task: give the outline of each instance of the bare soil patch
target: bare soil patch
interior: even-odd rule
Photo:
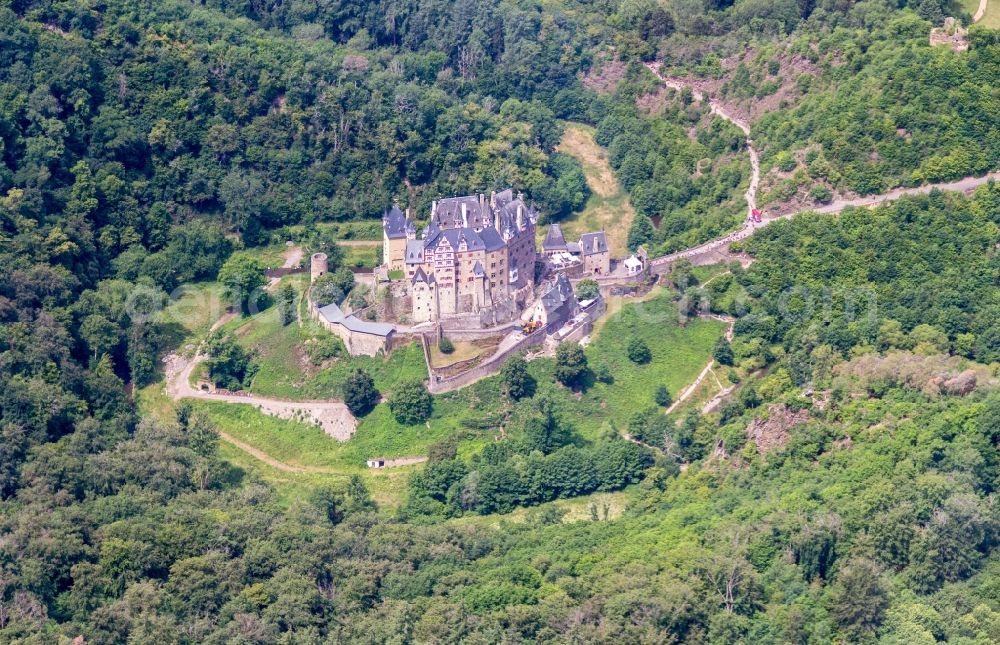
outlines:
[[[568,126],[558,147],[558,151],[575,157],[582,163],[586,171],[586,178],[588,185],[595,194],[604,197],[610,197],[615,195],[621,190],[617,180],[608,162],[607,151],[596,143],[593,133],[584,128]]]
[[[627,64],[614,58],[597,63],[582,79],[584,86],[588,89],[601,94],[608,94],[613,92],[621,81],[625,76],[627,71]]]

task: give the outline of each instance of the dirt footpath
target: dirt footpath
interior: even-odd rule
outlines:
[[[242,395],[217,393],[198,390],[190,385],[190,376],[195,367],[205,356],[199,355],[190,360],[184,358],[176,354],[170,354],[163,359],[166,375],[166,390],[169,397],[174,400],[190,398],[256,406],[264,414],[288,420],[295,420],[320,426],[326,434],[340,441],[344,441],[350,438],[356,430],[356,420],[343,402],[337,401],[289,401],[256,396],[249,394]]]

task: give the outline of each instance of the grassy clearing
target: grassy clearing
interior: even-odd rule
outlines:
[[[163,346],[176,347],[186,340],[198,338],[207,334],[213,323],[226,312],[228,303],[222,298],[222,286],[215,282],[202,282],[183,285],[174,291],[168,304],[160,313],[160,321],[164,326],[169,339]]]
[[[577,240],[582,232],[606,230],[612,255],[622,257],[626,255],[627,232],[635,215],[626,193],[617,180],[608,162],[607,151],[594,141],[595,128],[577,123],[567,123],[563,138],[558,148],[560,152],[573,156],[581,162],[587,181],[592,193],[583,211],[560,223],[567,240]],[[539,230],[539,240],[543,239],[545,231],[544,227]]]
[[[651,293],[645,301],[626,303],[619,312],[610,315],[602,330],[585,350],[591,368],[606,364],[615,379],[611,384],[593,382],[577,393],[555,383],[553,377],[554,359],[541,359],[530,362],[529,368],[539,385],[538,392],[557,402],[563,414],[583,439],[593,441],[605,433],[615,433],[626,426],[632,413],[653,406],[655,390],[662,383],[675,396],[698,375],[708,361],[715,342],[724,333],[725,324],[709,319],[691,319],[682,327],[671,291],[660,289]],[[642,338],[651,349],[652,361],[645,365],[638,365],[628,360],[626,349],[629,340],[636,336]]]
[[[493,354],[500,339],[496,338],[476,341],[453,341],[454,351],[449,354],[445,354],[440,351],[437,344],[430,345],[430,353],[432,365],[437,368],[472,359],[481,356],[488,356]]]
[[[574,498],[557,500],[534,507],[519,508],[507,514],[467,515],[447,521],[452,525],[469,525],[493,528],[500,528],[504,522],[518,524],[530,521],[550,508],[556,508],[565,511],[562,522],[592,521],[591,506],[596,505],[599,520],[604,520],[604,508],[608,507],[607,520],[613,520],[621,516],[635,486],[625,490],[614,492],[601,492]]]
[[[729,272],[729,268],[726,264],[721,263],[717,264],[693,267],[692,274],[698,282],[699,285],[703,285],[719,275]]]
[[[375,471],[367,468],[362,453],[372,449],[373,439],[370,435],[365,442],[341,443],[330,438],[317,428],[306,424],[269,417],[250,406],[201,401],[191,401],[196,410],[207,415],[221,431],[252,446],[288,466],[302,468],[306,472],[290,472],[271,466],[226,441],[220,441],[220,456],[242,471],[246,480],[260,479],[275,488],[283,504],[287,505],[305,498],[320,485],[345,485],[351,475],[361,474],[374,498],[385,511],[389,512],[401,503],[405,494],[407,477],[421,465],[399,467]],[[161,384],[153,384],[136,393],[137,404],[143,415],[167,422],[175,420],[175,404],[166,397]],[[390,455],[387,450],[387,456],[402,456],[419,453],[404,451],[397,455]],[[462,448],[466,452],[477,448],[479,443]]]
[[[707,362],[715,342],[725,332],[725,324],[715,320],[691,319],[682,327],[669,292],[661,291],[657,296],[643,303],[625,307],[606,324],[603,331],[587,349],[588,359],[592,365],[606,364],[614,377],[614,383],[609,385],[597,384],[594,389],[601,393],[608,408],[624,414],[654,405],[654,394],[659,385],[665,385],[674,396],[685,386],[694,380]],[[651,349],[652,361],[645,365],[637,365],[628,359],[626,347],[632,337],[642,338]]]
[[[203,413],[224,432],[287,465],[306,469],[306,473],[289,473],[275,470],[285,479],[294,479],[304,486],[314,479],[305,475],[333,475],[346,477],[356,473],[380,480],[379,485],[388,498],[393,490],[401,494],[405,487],[396,488],[394,482],[398,472],[408,472],[420,466],[403,467],[377,471],[368,470],[364,462],[371,457],[389,457],[424,456],[430,445],[454,436],[463,441],[462,452],[470,455],[492,439],[492,433],[466,430],[460,424],[466,404],[454,399],[438,398],[432,418],[424,425],[402,426],[395,421],[386,404],[380,404],[370,414],[359,420],[358,432],[348,441],[342,443],[332,439],[316,426],[264,415],[251,406],[208,401],[193,401],[196,410]],[[261,463],[263,468],[273,469]]]
[[[378,263],[378,255],[381,249],[381,246],[351,246],[339,245],[344,252],[343,266],[355,268],[373,269]]]
[[[996,0],[989,0],[985,13],[982,19],[976,24],[995,29],[1000,28],[1000,1]],[[979,4],[979,0],[959,0],[960,7],[971,16],[974,16],[977,11]]]
[[[1000,2],[997,0],[993,0],[988,3],[984,16],[977,24],[994,29],[1000,29]]]
[[[336,239],[353,240],[381,240],[383,235],[381,220],[368,220],[366,221],[340,222],[319,222],[314,224],[315,228],[326,235]],[[306,225],[299,224],[286,227],[280,230],[292,236],[298,235],[305,231]]]

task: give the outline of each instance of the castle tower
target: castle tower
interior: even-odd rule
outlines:
[[[322,275],[328,272],[328,263],[327,254],[319,252],[312,255],[311,258],[311,282],[313,282]]]

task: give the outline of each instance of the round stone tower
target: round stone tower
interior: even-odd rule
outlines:
[[[316,253],[311,256],[311,281],[315,281],[319,277],[328,272],[328,264],[327,255],[324,253]]]

